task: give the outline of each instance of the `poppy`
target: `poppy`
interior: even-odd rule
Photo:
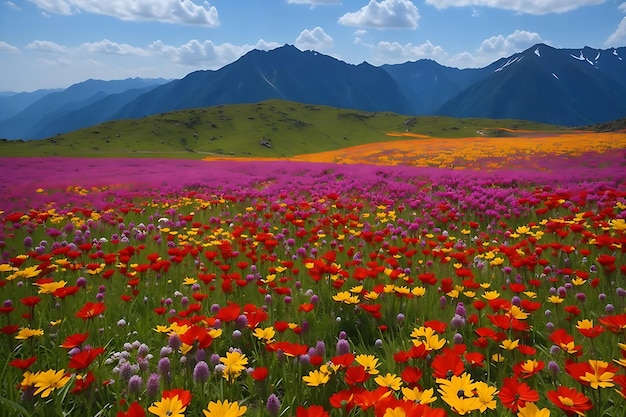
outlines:
[[[145,417],[145,412],[142,406],[136,401],[134,401],[130,406],[126,412],[120,411],[117,412],[116,417]]]
[[[101,314],[106,310],[106,306],[102,302],[98,302],[94,303],[95,302],[88,301],[77,313],[76,311],[76,316],[86,321]]]
[[[555,390],[546,392],[546,397],[555,405],[565,412],[568,416],[577,415],[585,415],[585,412],[593,408],[593,404],[589,398],[575,389],[564,386],[560,386]]]
[[[503,405],[508,408],[514,413],[518,412],[519,407],[524,407],[527,402],[535,402],[539,400],[539,393],[531,388],[530,386],[523,382],[520,382],[516,377],[504,378],[503,385],[498,395]]]
[[[89,350],[84,350],[73,355],[70,359],[68,366],[79,371],[83,370],[89,367],[96,357],[103,353],[104,353],[105,349],[101,347],[97,347]]]

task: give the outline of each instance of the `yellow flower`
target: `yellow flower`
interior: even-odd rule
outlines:
[[[383,416],[384,417],[406,417],[406,411],[401,407],[396,407],[394,408],[388,407],[385,412]]]
[[[554,304],[559,304],[563,302],[565,300],[556,295],[550,295],[547,300],[551,303]]]
[[[411,335],[412,338],[414,338],[413,343],[416,347],[424,344],[427,350],[439,350],[444,346],[446,342],[446,338],[440,338],[439,336],[432,328],[423,326],[422,327],[414,329]]]
[[[255,328],[254,331],[254,336],[260,339],[264,340],[265,343],[270,343],[274,340],[275,332],[274,328],[270,326],[262,329],[260,328]]]
[[[592,369],[593,373],[586,372],[585,375],[579,378],[584,381],[589,382],[591,387],[595,389],[602,388],[610,387],[614,386],[613,379],[615,373],[607,371],[608,363],[604,361],[590,359],[588,362]]]
[[[441,395],[441,399],[449,405],[456,414],[463,415],[475,410],[479,410],[482,406],[480,398],[474,396],[474,391],[477,385],[468,373],[465,373],[460,376],[453,376],[449,379],[438,378],[436,381],[439,386],[438,390]]]
[[[516,233],[520,234],[528,234],[531,232],[529,227],[525,225],[524,225],[516,228]]]
[[[16,270],[18,269],[14,267],[9,264],[0,264],[0,272],[11,272]]]
[[[21,340],[25,340],[31,337],[40,336],[44,335],[44,331],[41,329],[21,328],[15,338],[16,339]]]
[[[41,294],[50,294],[54,293],[57,289],[65,287],[67,283],[66,281],[56,281],[54,282],[37,284],[37,283],[33,284],[39,286],[39,289],[38,293]]]
[[[498,266],[503,264],[504,263],[504,259],[501,257],[497,257],[490,261],[490,265],[493,266]]]
[[[550,417],[550,410],[547,408],[539,409],[534,403],[530,402],[526,402],[525,407],[520,407],[516,417]]]
[[[509,311],[509,315],[514,318],[520,320],[524,320],[528,318],[528,314],[519,307],[515,305],[512,305]]]
[[[499,298],[500,296],[499,292],[493,290],[491,291],[487,291],[481,296],[484,298],[488,300],[493,300]]]
[[[418,287],[413,288],[411,292],[414,296],[420,297],[424,296],[426,292],[426,289],[427,288],[418,286]]]
[[[498,392],[497,388],[489,385],[483,382],[476,382],[475,390],[475,394],[478,398],[480,402],[480,412],[484,412],[488,409],[494,410],[496,407],[496,401],[494,397]]]
[[[243,415],[247,410],[247,406],[240,406],[236,401],[231,403],[227,400],[214,402],[212,401],[208,404],[207,409],[203,410],[204,417],[239,417]]]
[[[434,396],[434,389],[430,388],[423,391],[420,391],[418,387],[411,388],[406,387],[402,388],[403,399],[425,405],[436,401],[437,397]]]
[[[34,375],[34,385],[36,389],[34,395],[41,394],[42,399],[48,397],[53,390],[61,388],[70,381],[70,375],[66,376],[64,369],[57,371],[51,369],[51,370],[40,372]]]
[[[518,347],[519,343],[519,341],[518,339],[514,340],[506,339],[504,340],[503,340],[500,346],[502,348],[506,350],[514,350]]]
[[[231,381],[238,377],[245,369],[245,365],[249,364],[245,354],[239,352],[235,350],[235,351],[226,353],[226,357],[221,357],[220,360],[225,366],[223,373],[223,377],[229,381]]]
[[[391,388],[392,390],[397,391],[401,388],[402,384],[402,379],[394,374],[388,373],[384,376],[378,375],[374,380],[379,386]]]
[[[197,280],[195,278],[187,277],[183,279],[183,285],[193,285],[197,283]]]
[[[175,396],[167,398],[163,398],[159,401],[154,402],[148,409],[149,412],[160,417],[184,417],[184,413],[186,409],[182,402],[176,394]]]
[[[365,368],[365,371],[371,375],[375,375],[380,372],[376,369],[379,365],[378,363],[378,359],[373,355],[360,354],[355,357],[356,362]]]
[[[314,387],[326,384],[330,379],[330,374],[323,372],[319,370],[314,370],[309,372],[309,374],[302,377],[303,381],[309,386],[313,386]]]

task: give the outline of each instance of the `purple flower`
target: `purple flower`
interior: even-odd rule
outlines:
[[[126,381],[129,381],[133,373],[132,365],[128,362],[123,362],[119,367],[119,372],[120,378]]]
[[[272,393],[268,398],[266,405],[266,408],[270,414],[271,415],[278,415],[279,412],[281,407],[281,404],[279,399],[276,395]]]
[[[138,375],[132,375],[129,380],[128,383],[128,392],[131,394],[138,395],[140,392],[143,383],[142,378]]]
[[[204,361],[199,361],[195,366],[193,372],[193,378],[194,382],[198,383],[202,383],[207,381],[210,375],[209,365]]]
[[[560,368],[558,364],[554,361],[550,361],[548,364],[548,370],[556,374],[560,372]]]
[[[171,370],[171,363],[169,358],[168,357],[164,357],[159,360],[158,365],[157,367],[160,375],[165,376],[163,377],[168,376]]]
[[[338,355],[342,355],[350,352],[350,345],[347,339],[341,339],[337,342],[336,349],[336,354]]]
[[[146,387],[146,392],[148,397],[154,397],[159,393],[160,387],[160,375],[156,373],[152,373],[148,378],[147,384]]]

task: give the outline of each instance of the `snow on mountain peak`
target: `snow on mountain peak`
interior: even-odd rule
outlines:
[[[520,62],[523,58],[523,56],[519,55],[514,58],[507,60],[507,62],[495,70],[494,72],[499,72],[503,70],[503,69],[516,62]]]
[[[539,48],[538,48],[537,49],[536,48],[534,52],[538,57],[542,56],[540,54]]]

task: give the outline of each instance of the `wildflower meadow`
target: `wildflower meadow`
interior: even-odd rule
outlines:
[[[514,161],[504,153],[491,153],[488,170],[362,163],[341,164],[297,161],[204,161],[144,159],[0,158],[0,253],[0,416],[204,416],[208,417],[275,416],[319,417],[338,416],[404,417],[409,416],[625,416],[626,399],[626,153],[625,149],[590,149],[572,154],[526,152]],[[470,166],[480,168],[480,160],[473,159]]]

